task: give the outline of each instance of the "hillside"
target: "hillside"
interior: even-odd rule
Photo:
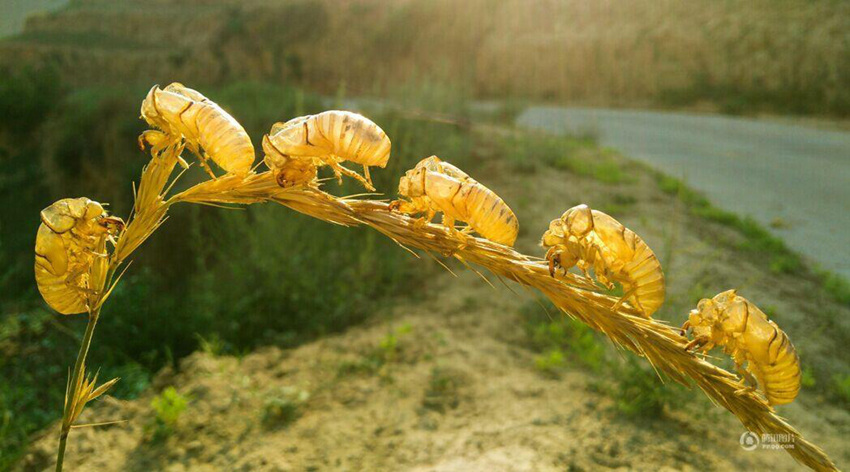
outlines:
[[[842,116],[850,115],[850,64],[846,59],[850,53],[850,4],[833,0],[784,0],[781,8],[769,0],[722,2],[699,0],[689,2],[657,1],[552,2],[543,0],[496,2],[481,0],[460,3],[447,0],[425,2],[370,0],[340,3],[330,0],[236,1],[76,0],[62,11],[30,18],[22,35],[0,42],[0,65],[49,64],[59,68],[73,85],[183,81],[198,84],[218,84],[238,79],[289,80],[329,94],[341,89],[357,94],[381,94],[410,81],[442,80],[471,91],[479,98],[514,96],[527,99],[614,106],[695,107],[734,113],[766,112]]]
[[[612,350],[608,341],[573,323],[562,322],[558,314],[518,287],[489,286],[474,274],[453,265],[460,278],[442,272],[402,289],[392,307],[379,311],[365,324],[291,350],[270,346],[240,357],[220,355],[213,345],[160,372],[149,389],[134,401],[102,400],[84,415],[82,423],[128,419],[128,424],[75,430],[68,451],[68,470],[354,470],[592,470],[626,468],[634,470],[797,470],[793,460],[781,450],[744,451],[737,445],[742,426],[724,410],[712,406],[699,392],[662,384],[645,364],[628,361],[633,355]],[[768,271],[769,258],[746,247],[746,236],[725,224],[692,214],[666,181],[612,153],[573,143],[573,150],[549,162],[548,138],[537,136],[538,149],[523,155],[517,149],[528,141],[505,139],[479,141],[475,154],[477,175],[514,206],[523,225],[517,248],[538,255],[537,239],[552,217],[581,200],[611,213],[642,235],[661,257],[669,284],[668,302],[656,316],[677,326],[698,299],[734,286],[755,300],[788,332],[802,355],[804,369],[817,372],[817,383],[806,387],[797,401],[779,411],[809,439],[823,446],[840,468],[850,460],[850,449],[843,439],[850,430],[850,413],[828,402],[828,378],[848,371],[847,359],[835,355],[848,330],[849,309],[834,303],[802,269],[787,274]],[[18,470],[44,470],[52,465],[56,430],[50,427],[32,445]],[[501,136],[489,128],[476,133],[477,138]],[[425,258],[417,263],[430,272],[437,266]],[[284,209],[277,209],[281,224],[293,216]]]

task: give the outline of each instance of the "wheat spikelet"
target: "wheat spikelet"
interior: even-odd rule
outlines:
[[[652,319],[645,319],[631,307],[623,306],[614,311],[615,298],[595,292],[593,282],[581,276],[569,274],[559,280],[550,276],[547,264],[541,258],[524,255],[510,248],[484,239],[461,235],[434,224],[418,224],[416,219],[389,210],[387,202],[335,197],[313,187],[279,188],[268,171],[243,177],[229,176],[201,183],[169,200],[205,204],[249,204],[271,201],[324,221],[349,226],[368,225],[404,247],[439,253],[482,266],[499,276],[539,290],[566,314],[576,318],[608,336],[614,343],[644,357],[658,370],[683,385],[689,385],[689,378],[716,403],[733,413],[749,431],[759,434],[786,434],[794,438],[793,448],[786,449],[797,461],[815,470],[838,470],[823,450],[802,438],[799,432],[777,415],[765,399],[751,389],[745,389],[737,376],[708,362],[685,350],[687,340],[666,323]]]
[[[167,210],[170,205],[164,198],[168,190],[166,186],[183,149],[182,145],[175,144],[166,148],[158,155],[153,157],[143,170],[138,190],[134,192],[135,201],[133,211],[129,218],[125,229],[118,241],[112,259],[112,266],[116,267],[120,264],[152,234],[165,220]]]

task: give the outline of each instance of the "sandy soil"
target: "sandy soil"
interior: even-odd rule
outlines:
[[[521,310],[529,304],[532,296],[517,288],[515,294],[498,285],[495,291],[469,271],[461,271],[458,278],[442,273],[423,287],[413,285],[394,307],[363,325],[288,351],[271,346],[239,358],[197,353],[181,361],[178,371],[163,369],[147,393],[135,401],[101,400],[86,412],[80,422],[128,419],[123,425],[75,430],[69,442],[66,471],[171,471],[408,470],[412,471],[681,470],[794,470],[800,468],[784,451],[744,451],[737,442],[744,428],[730,414],[703,401],[652,420],[628,419],[615,408],[615,399],[598,391],[597,383],[610,381],[577,366],[566,369],[558,379],[543,375],[534,368],[534,356],[522,327]],[[734,286],[763,306],[771,306],[807,362],[832,363],[836,369],[846,368],[847,359],[838,356],[840,332],[847,333],[848,310],[831,304],[809,280],[770,274],[759,261],[750,260],[716,241],[738,237],[725,228],[693,220],[676,201],[658,191],[650,177],[636,168],[634,181],[614,187],[549,169],[530,175],[507,172],[484,152],[481,156],[482,178],[511,203],[524,225],[517,247],[524,252],[541,253],[535,242],[550,220],[580,200],[600,208],[621,192],[638,198],[619,219],[643,236],[662,258],[670,285],[669,305],[656,316],[680,324],[694,298]],[[850,414],[826,403],[808,390],[796,402],[779,410],[809,439],[822,446],[840,467],[850,461],[850,446],[844,438],[850,430]],[[192,399],[170,437],[158,441],[150,440],[151,398],[170,384]],[[52,467],[57,439],[53,427],[34,443],[18,470],[42,470]],[[269,400],[294,397],[292,391],[310,394],[293,421],[268,421]],[[837,313],[828,330],[816,329],[824,309]],[[397,348],[387,349],[388,333],[395,333]],[[496,175],[513,175],[512,180],[500,179]]]

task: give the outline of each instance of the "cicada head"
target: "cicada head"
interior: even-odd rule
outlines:
[[[188,96],[180,94],[168,89],[164,90],[155,85],[149,92],[142,104],[141,109],[141,117],[150,125],[164,131],[169,131],[170,127],[169,122],[176,122],[180,119],[180,115],[189,107],[194,100]]]
[[[158,85],[154,85],[149,91],[142,103],[140,112],[141,118],[145,120],[149,125],[163,130],[164,121],[158,110],[157,103],[157,93],[160,92]]]
[[[105,213],[102,205],[85,197],[78,198],[69,198],[60,200],[46,208],[41,213],[41,219],[43,223],[55,233],[63,233],[68,231],[80,224],[85,224],[99,217]]]
[[[98,218],[98,224],[110,235],[114,235],[120,233],[125,228],[125,223],[122,218],[113,216],[107,216],[105,213]]]
[[[565,234],[562,219],[556,219],[551,221],[548,230],[542,235],[541,244],[544,247],[551,247],[564,242]]]
[[[696,309],[691,311],[689,315],[689,322],[695,333],[702,335],[706,335],[714,338],[716,333],[722,333],[722,327],[724,307],[720,305],[713,299],[704,298],[699,301]]]
[[[283,167],[287,161],[287,156],[278,149],[275,146],[268,135],[264,135],[262,142],[262,147],[265,155],[264,159],[265,165],[271,169],[277,169]]]
[[[420,197],[425,195],[425,176],[428,171],[426,167],[417,167],[406,172],[405,175],[400,178],[399,185],[399,195],[410,198]]]
[[[573,236],[582,237],[586,235],[594,229],[593,215],[591,210],[586,204],[580,204],[568,210],[562,215],[561,220],[563,221],[566,232]]]

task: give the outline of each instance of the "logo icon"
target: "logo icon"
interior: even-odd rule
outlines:
[[[739,442],[742,448],[747,451],[753,451],[758,447],[760,443],[760,439],[758,435],[750,431],[745,431],[740,437]]]

